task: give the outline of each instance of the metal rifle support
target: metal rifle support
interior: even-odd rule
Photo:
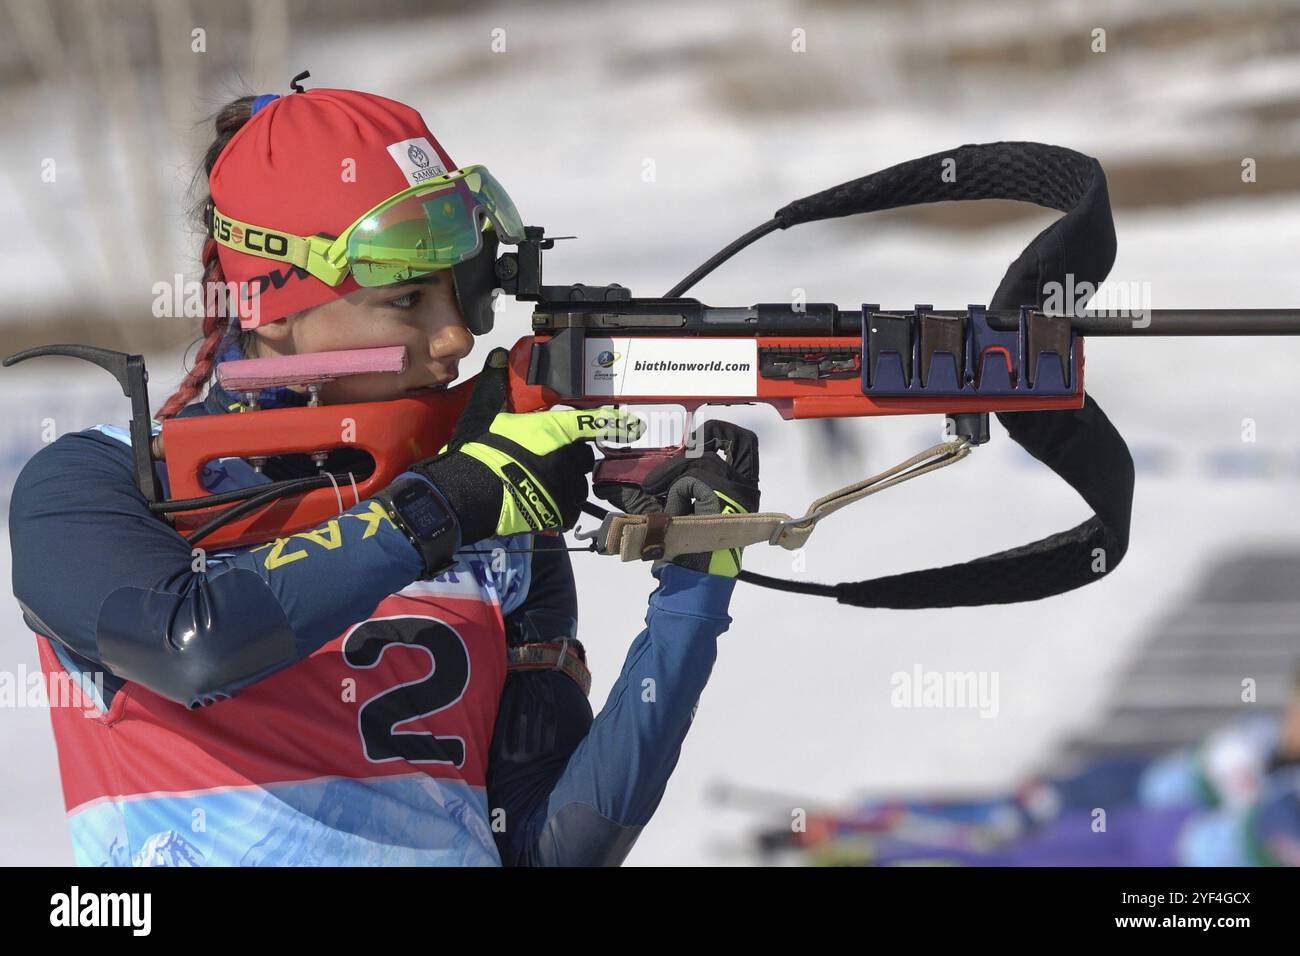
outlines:
[[[80,344],[56,344],[28,349],[9,356],[3,360],[3,367],[9,367],[31,358],[52,355],[59,355],[80,359],[98,366],[113,375],[132,406],[130,433],[136,484],[151,505],[161,500],[154,475],[151,450],[152,426],[147,386],[148,376],[143,356]]]

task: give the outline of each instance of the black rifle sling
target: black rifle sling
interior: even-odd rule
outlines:
[[[742,571],[741,580],[782,590],[833,597],[840,603],[864,607],[910,609],[1015,603],[1048,597],[1094,582],[1117,566],[1127,550],[1134,481],[1133,463],[1126,443],[1093,399],[1085,395],[1085,406],[1076,410],[997,413],[1012,439],[1074,487],[1095,513],[1076,527],[1026,545],[959,564],[834,585],[799,582]],[[784,227],[821,218],[949,200],[1013,199],[1060,210],[1066,214],[1038,235],[1007,270],[989,306],[992,310],[1042,304],[1047,283],[1099,284],[1106,278],[1115,256],[1115,237],[1104,172],[1097,160],[1074,151],[1035,143],[1009,142],[968,146],[906,162],[793,203],[776,214]]]

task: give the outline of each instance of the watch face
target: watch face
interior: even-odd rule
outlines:
[[[449,516],[434,499],[432,493],[426,493],[419,489],[413,489],[410,493],[402,495],[399,501],[393,502],[399,507],[403,519],[414,534],[423,538],[430,538],[445,529],[449,522]]]

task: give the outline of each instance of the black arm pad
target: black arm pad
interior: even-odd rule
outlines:
[[[260,576],[245,569],[227,569],[216,573],[194,575],[191,584],[178,593],[131,587],[117,589],[102,603],[98,617],[96,637],[101,659],[115,674],[193,709],[231,696],[237,690],[294,659],[296,651],[291,626],[273,592]]]

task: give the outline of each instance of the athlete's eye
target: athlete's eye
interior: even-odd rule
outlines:
[[[421,293],[416,291],[405,294],[389,301],[389,306],[400,309],[411,309],[417,304],[421,297]]]

